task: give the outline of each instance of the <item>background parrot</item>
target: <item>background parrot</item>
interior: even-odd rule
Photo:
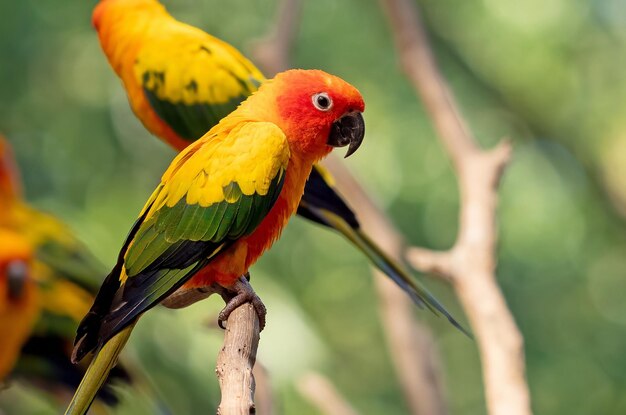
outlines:
[[[4,137],[0,136],[0,207],[0,226],[5,226],[13,229],[35,247],[36,259],[46,265],[57,280],[67,280],[74,283],[83,290],[95,292],[106,272],[104,267],[74,235],[68,227],[53,216],[33,208],[24,202],[19,175],[10,145]],[[73,315],[81,315],[83,310],[77,310]]]
[[[198,289],[221,290],[229,300],[219,319],[226,320],[231,310],[247,300],[255,305],[262,328],[264,323],[264,307],[242,275],[280,235],[290,216],[295,213],[313,164],[330,152],[333,147],[349,146],[348,155],[357,150],[364,136],[363,99],[355,88],[341,79],[317,70],[292,70],[280,74],[264,85],[200,139],[181,152],[173,161],[139,216],[120,252],[117,263],[103,284],[91,309],[79,326],[73,357],[76,362],[93,350],[97,354],[66,413],[81,414],[87,410],[99,385],[114,364],[136,321],[143,313],[179,289]]]
[[[123,82],[133,111],[149,131],[179,151],[201,136],[257,89],[265,79],[261,72],[234,47],[196,28],[175,20],[157,0],[102,0],[94,9],[92,22],[98,33],[102,48],[115,72]],[[370,259],[372,263],[399,285],[420,306],[426,306],[436,314],[441,313],[456,327],[466,332],[433,296],[410,276],[405,266],[390,258],[378,245],[362,232],[355,214],[333,187],[333,179],[325,169],[316,164],[310,175],[298,208],[299,215],[340,232]]]
[[[65,225],[52,216],[39,211],[27,205],[22,199],[19,173],[8,141],[0,136],[0,258],[1,286],[11,288],[11,281],[21,281],[20,297],[16,300],[10,296],[0,295],[4,315],[0,320],[0,350],[12,350],[6,353],[0,352],[0,380],[11,372],[12,377],[23,379],[37,386],[43,386],[49,390],[58,390],[59,386],[73,389],[78,385],[87,367],[74,365],[69,361],[76,327],[92,303],[95,294],[104,274],[102,264],[98,263]],[[102,389],[99,397],[107,403],[115,403],[117,399],[109,387]],[[129,379],[123,368],[118,368],[113,375],[113,379]],[[10,260],[19,261],[20,266],[8,266]]]

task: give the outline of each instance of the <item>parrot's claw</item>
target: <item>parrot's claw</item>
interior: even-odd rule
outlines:
[[[240,277],[230,290],[225,290],[221,293],[222,297],[226,303],[226,305],[218,315],[218,324],[220,328],[225,329],[224,322],[226,322],[233,311],[242,304],[249,302],[254,308],[258,316],[260,331],[264,329],[266,321],[266,315],[267,311],[265,306],[259,297],[255,292],[249,282],[249,272],[244,276]]]

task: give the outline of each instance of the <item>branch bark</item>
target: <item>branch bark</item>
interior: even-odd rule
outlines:
[[[228,318],[223,346],[218,355],[217,361],[216,372],[221,392],[221,401],[217,410],[217,415],[250,415],[256,412],[254,401],[255,383],[252,371],[255,363],[259,339],[259,322],[256,312],[250,303],[246,303],[235,309]]]
[[[435,253],[422,249],[409,251],[411,262],[421,271],[446,270],[445,274],[450,279],[474,330],[480,350],[485,386],[487,406],[490,414],[526,415],[531,413],[529,393],[525,375],[523,340],[496,281],[495,271],[496,265],[495,250],[497,239],[496,213],[497,203],[497,186],[503,170],[510,158],[511,144],[505,140],[489,152],[481,150],[465,124],[434,59],[415,2],[408,0],[380,0],[389,20],[404,71],[421,97],[441,140],[452,160],[459,180],[461,195],[461,206],[458,237],[452,249],[446,253]]]

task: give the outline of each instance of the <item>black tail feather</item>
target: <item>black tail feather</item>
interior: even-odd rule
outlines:
[[[151,206],[145,208],[142,216],[137,219],[128,235],[118,255],[117,262],[110,274],[107,275],[98,292],[91,308],[79,325],[71,357],[71,362],[76,363],[83,359],[85,355],[96,349],[100,344],[100,333],[103,320],[108,314],[114,299],[118,292],[121,286],[120,276],[122,272],[124,261],[124,257],[129,245],[138,230]]]

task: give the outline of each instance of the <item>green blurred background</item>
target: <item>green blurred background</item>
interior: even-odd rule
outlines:
[[[440,64],[476,137],[487,147],[508,136],[515,142],[514,158],[502,181],[500,211],[499,282],[525,338],[528,378],[536,414],[626,414],[626,75],[626,2],[618,0],[420,0],[420,4]],[[28,201],[63,218],[105,264],[112,264],[129,227],[174,154],[168,147],[149,136],[131,112],[121,86],[105,60],[89,20],[95,1],[0,1],[0,129],[13,145],[22,170]],[[262,334],[259,357],[270,373],[279,413],[317,414],[298,393],[293,383],[310,368],[325,373],[362,414],[404,414],[406,410],[389,361],[367,261],[338,236],[296,218],[276,245],[253,269],[253,284],[269,308],[267,329]],[[376,1],[351,0],[306,2],[292,58],[294,67],[320,68],[344,77],[362,91],[367,103],[367,138],[364,147],[346,162],[412,243],[439,249],[450,247],[457,232],[458,195],[454,173],[417,97],[399,69],[387,22]],[[219,395],[213,364],[222,339],[222,332],[209,327],[222,300],[213,298],[180,312],[158,308],[144,316],[134,334],[126,355],[146,370],[148,389],[128,396],[117,413],[155,413],[192,414],[216,406]],[[250,41],[268,32],[277,4],[263,0],[164,0],[172,15],[209,32],[250,53]],[[415,311],[433,329],[441,355],[450,410],[453,414],[485,414],[480,367],[476,347],[441,319]],[[11,413],[56,413],[48,400],[18,385],[0,394],[0,407]],[[431,279],[425,282],[457,316],[463,314],[448,286]],[[147,395],[160,395],[158,404]]]

